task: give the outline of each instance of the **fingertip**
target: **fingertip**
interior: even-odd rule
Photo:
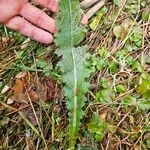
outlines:
[[[50,36],[44,41],[42,42],[47,45],[52,43],[54,40],[55,39],[51,36]]]
[[[48,33],[44,33],[46,34],[43,36],[42,35],[35,38],[34,39],[42,43],[47,45],[52,43],[54,39],[52,35]]]
[[[51,20],[51,27],[49,24],[50,29],[48,31],[52,33],[55,33],[57,31],[56,26],[55,20],[53,20],[53,23]]]

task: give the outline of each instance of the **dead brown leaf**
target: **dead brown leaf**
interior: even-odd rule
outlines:
[[[12,86],[13,97],[10,99],[14,99],[16,103],[29,103],[29,97],[31,101],[37,102],[39,99],[42,100],[46,101],[54,98],[55,97],[59,97],[60,95],[60,91],[57,87],[56,89],[56,83],[51,78],[47,77],[42,77],[42,78],[38,80],[38,84],[37,82],[37,78],[35,74],[30,74],[26,72],[20,72],[16,77],[16,78],[13,88]]]
[[[36,93],[32,88],[30,91],[28,91],[30,98],[32,101],[38,101],[38,99],[39,99],[37,94]]]
[[[12,87],[13,97],[14,100],[19,103],[27,103],[28,101],[28,99],[26,95],[24,94],[25,90],[25,83],[20,79],[16,79],[14,86]]]
[[[105,121],[107,116],[108,110],[106,107],[105,110],[104,108],[100,114],[99,113],[100,119],[101,119]]]
[[[45,90],[46,94],[46,100],[48,100],[52,98],[54,98],[55,92],[55,84],[53,80],[49,78],[44,78],[43,81],[44,86],[46,91]]]

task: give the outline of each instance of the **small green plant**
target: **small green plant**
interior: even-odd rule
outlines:
[[[85,94],[88,90],[89,84],[85,79],[89,77],[90,73],[86,66],[87,65],[86,58],[86,53],[85,53],[87,49],[86,46],[80,47],[78,47],[78,44],[83,40],[84,36],[84,29],[80,24],[81,15],[82,11],[81,11],[79,2],[77,0],[73,1],[69,0],[60,0],[60,12],[57,18],[57,23],[58,33],[56,34],[56,38],[55,42],[59,49],[56,53],[61,57],[62,55],[62,58],[59,64],[60,64],[60,68],[62,72],[63,81],[65,85],[64,86],[64,91],[66,98],[67,102],[67,106],[69,113],[69,144],[68,148],[72,150],[76,148],[75,147],[78,131],[80,126],[80,121],[82,118],[84,114],[84,112],[83,108],[85,104],[86,99]]]
[[[95,113],[95,115],[94,113],[91,119],[90,123],[88,123],[88,129],[90,133],[94,135],[96,141],[101,142],[103,139],[106,133],[107,127],[105,123],[101,118],[100,120],[99,114]]]

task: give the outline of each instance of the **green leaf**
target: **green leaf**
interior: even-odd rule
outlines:
[[[99,91],[96,95],[96,97],[97,101],[98,101],[103,104],[112,104],[114,96],[114,92],[110,89],[106,89]]]
[[[132,68],[133,70],[137,70],[139,72],[143,72],[144,70],[143,66],[137,61],[134,61],[132,64]]]
[[[150,16],[150,14],[146,12],[143,12],[142,15],[142,20],[147,21],[149,20]]]
[[[96,30],[96,29],[98,26],[103,16],[103,15],[107,13],[108,9],[107,7],[103,7],[99,12],[98,11],[95,17],[91,19],[91,21],[90,25],[89,25],[92,30]]]
[[[122,93],[124,93],[126,90],[124,85],[120,84],[121,85],[117,85],[116,88],[117,92]]]
[[[147,79],[142,79],[142,83],[140,85],[136,85],[138,86],[136,89],[137,92],[146,97],[150,97],[150,81]]]
[[[150,64],[150,54],[149,54],[145,56],[145,62],[148,64]]]
[[[123,2],[123,0],[113,0],[115,4],[115,5],[120,6],[121,6],[121,5]]]
[[[45,76],[50,76],[51,71],[49,71],[53,69],[53,67],[51,63],[48,63],[44,60],[40,59],[36,61],[36,63],[37,67],[42,69]]]
[[[146,140],[146,141],[148,148],[150,148],[150,138]]]
[[[128,28],[129,24],[127,24],[128,22],[125,23],[118,26],[115,26],[113,30],[114,35],[119,39],[124,40],[126,37],[128,33]]]
[[[63,81],[65,83],[64,90],[67,102],[67,106],[69,113],[69,134],[68,132],[69,138],[69,144],[68,148],[72,150],[73,149],[75,149],[75,147],[78,131],[81,123],[80,122],[84,114],[84,112],[82,109],[85,104],[86,99],[85,94],[88,90],[89,84],[84,80],[89,77],[90,73],[90,72],[87,68],[86,54],[87,48],[86,46],[80,47],[77,46],[82,40],[84,37],[84,29],[80,24],[80,19],[82,11],[81,11],[80,7],[80,3],[76,0],[73,1],[69,0],[60,0],[60,11],[57,18],[57,25],[58,31],[55,36],[56,38],[55,42],[59,50],[58,49],[59,56],[62,56],[61,62],[61,66],[60,66],[62,71]]]
[[[119,39],[124,40],[126,37],[129,31],[129,27],[130,28],[132,24],[132,20],[128,19],[125,19],[120,25],[114,26],[113,31],[114,35]]]
[[[136,15],[137,11],[138,13],[139,2],[134,0],[127,0],[127,2],[125,6],[126,7],[128,12],[134,15]],[[140,2],[141,4],[141,1]]]
[[[57,23],[58,32],[55,36],[56,38],[55,42],[57,46],[62,48],[74,46],[80,43],[84,37],[84,29],[80,24],[80,19],[82,11],[81,11],[78,0],[70,1],[72,0],[60,0],[60,11],[58,15],[56,25]]]
[[[103,139],[106,133],[107,126],[106,125],[104,121],[100,119],[99,114],[95,113],[92,118],[90,123],[88,123],[88,129],[91,134],[93,134],[96,140],[96,141],[101,142]]]
[[[104,77],[101,77],[100,82],[100,83],[103,87],[104,89],[108,89],[109,88],[109,84],[108,83]]]
[[[128,106],[132,106],[136,105],[137,101],[136,103],[136,98],[132,96],[127,96],[129,97],[124,98],[122,102],[124,105]]]
[[[144,7],[145,7],[147,2],[144,0],[142,0],[140,3],[141,6]]]
[[[132,56],[128,56],[130,57],[127,57],[126,61],[128,65],[132,65],[134,62],[134,60]]]
[[[150,10],[148,5],[143,11],[142,14],[142,20],[146,21],[150,20]]]
[[[4,83],[0,82],[0,88],[4,85],[2,84]]]
[[[107,58],[111,56],[111,53],[107,48],[103,47],[99,47],[95,50],[99,53],[100,57],[105,58]]]
[[[42,68],[44,68],[48,65],[46,61],[44,60],[40,60],[42,59],[38,60],[37,61],[36,63],[37,67]]]
[[[111,73],[113,73],[117,72],[118,68],[119,70],[119,65],[115,62],[111,61],[113,62],[110,62],[109,67]]]
[[[94,57],[93,60],[93,65],[99,70],[103,70],[107,65],[107,61],[104,59],[100,57]]]
[[[150,99],[143,99],[145,100],[141,100],[138,104],[138,106],[140,109],[145,111],[146,110],[150,110]]]

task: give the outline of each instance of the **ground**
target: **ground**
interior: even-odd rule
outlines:
[[[90,19],[87,27],[86,36],[80,45],[87,45],[89,48],[88,66],[91,70],[91,76],[86,80],[90,83],[90,87],[86,95],[87,101],[83,109],[85,114],[81,121],[81,125],[76,142],[76,149],[87,150],[96,150],[100,149],[104,150],[146,150],[150,149],[150,67],[150,2],[145,0],[131,0],[119,1],[116,0],[112,1],[108,1],[105,6]],[[68,134],[68,126],[69,122],[68,111],[66,105],[66,99],[64,95],[62,79],[59,68],[57,66],[59,59],[54,52],[58,50],[54,43],[48,46],[42,45],[23,36],[16,32],[14,32],[3,26],[0,26],[0,32],[1,36],[0,43],[0,100],[0,149],[8,149],[12,150],[19,149],[54,149],[66,149]]]

